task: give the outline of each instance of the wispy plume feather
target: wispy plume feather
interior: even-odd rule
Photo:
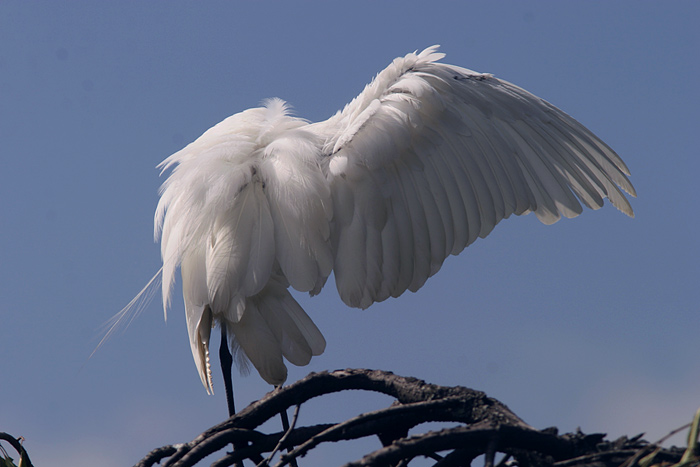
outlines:
[[[142,290],[123,308],[106,322],[102,327],[104,335],[88,358],[89,360],[100,349],[103,344],[119,330],[125,330],[136,318],[148,306],[155,296],[161,282],[162,268],[154,275]],[[167,322],[167,312],[165,318]]]

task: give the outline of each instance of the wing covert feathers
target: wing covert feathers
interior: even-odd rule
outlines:
[[[289,115],[285,103],[277,99],[225,119],[188,146],[166,159],[159,167],[173,170],[163,186],[156,214],[155,233],[160,234],[163,263],[163,306],[167,309],[176,269],[180,266],[191,347],[200,376],[208,392],[212,389],[209,349],[210,328],[218,323],[227,326],[232,346],[249,359],[267,382],[280,385],[286,378],[284,359],[303,366],[326,348],[322,334],[288,291],[289,286],[316,295],[334,270],[338,293],[347,305],[364,308],[408,290],[416,291],[440,269],[447,256],[458,254],[478,238],[486,237],[502,219],[532,212],[546,225],[582,213],[582,204],[594,210],[602,207],[605,198],[629,217],[634,213],[624,193],[635,196],[627,167],[611,148],[571,117],[549,103],[512,84],[489,75],[437,62],[444,56],[432,47],[394,60],[350,104],[326,121],[312,124]]]

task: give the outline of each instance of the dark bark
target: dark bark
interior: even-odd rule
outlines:
[[[18,439],[4,432],[0,432],[0,440],[5,441],[11,445],[19,455],[19,460],[17,464],[22,463],[23,467],[34,467],[30,460],[28,454],[22,445],[21,441],[21,437]]]
[[[634,467],[639,459],[653,452],[656,448],[639,437],[606,442],[602,434],[586,435],[581,433],[558,435],[556,429],[537,430],[527,424],[500,402],[478,391],[462,387],[443,387],[377,370],[348,370],[312,374],[293,384],[273,391],[224,422],[208,430],[189,443],[163,447],[153,451],[138,463],[136,467],[149,467],[158,463],[172,467],[192,466],[208,455],[222,450],[222,457],[212,466],[221,467],[249,461],[254,465],[282,467],[296,461],[321,444],[377,436],[383,446],[344,467],[406,466],[415,458],[422,457],[434,460],[434,467],[470,466],[473,459],[484,454],[486,466],[493,466],[495,453],[503,453],[523,467],[617,467],[626,462],[626,467]],[[288,432],[265,434],[257,430],[261,424],[292,407],[298,407],[313,398],[336,392],[349,390],[376,391],[393,397],[397,402],[384,409],[362,414],[343,422],[299,427],[295,425],[296,416]],[[426,422],[442,422],[460,425],[407,437],[408,430]],[[654,462],[677,462],[684,453],[680,450],[659,450]],[[233,452],[224,452],[232,443],[237,447]]]

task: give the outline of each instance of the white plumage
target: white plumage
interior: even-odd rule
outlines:
[[[180,267],[191,348],[203,385],[212,391],[209,351],[210,331],[217,324],[225,326],[234,348],[243,359],[248,358],[266,381],[279,386],[287,376],[284,359],[301,366],[326,348],[323,335],[288,291],[289,287],[315,295],[333,270],[340,298],[349,306],[365,308],[378,301],[420,289],[427,279],[438,271],[448,255],[456,255],[479,237],[486,237],[503,218],[533,212],[545,225],[580,214],[582,204],[597,210],[606,196],[620,211],[632,216],[632,209],[621,189],[634,196],[628,169],[615,152],[578,122],[552,105],[518,87],[489,75],[437,62],[444,56],[434,47],[396,59],[346,107],[325,122],[313,123],[290,116],[285,103],[277,98],[226,119],[159,165],[165,171],[172,168],[156,211],[156,236],[160,235],[163,261],[163,304],[167,311],[176,268]]]

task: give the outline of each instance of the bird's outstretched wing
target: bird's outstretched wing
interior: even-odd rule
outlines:
[[[394,60],[359,96],[329,120],[309,126],[324,140],[322,165],[329,180],[333,199],[332,245],[334,252],[334,271],[338,290],[345,304],[363,308],[408,290],[415,291],[437,272],[448,255],[457,254],[479,237],[485,237],[505,217],[533,212],[545,224],[555,223],[561,216],[574,217],[583,211],[580,203],[597,210],[606,197],[621,211],[632,217],[633,211],[621,189],[634,196],[627,167],[615,152],[581,124],[551,104],[510,83],[486,74],[436,62],[444,56],[433,47]]]

